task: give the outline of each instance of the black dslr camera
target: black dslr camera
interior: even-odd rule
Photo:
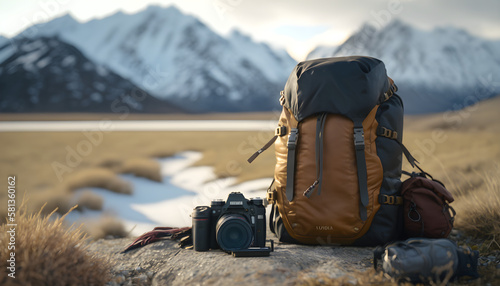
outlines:
[[[273,247],[265,247],[266,239],[266,227],[265,208],[263,204],[263,200],[259,198],[247,200],[240,192],[233,192],[229,194],[226,203],[222,200],[213,200],[210,207],[206,206],[198,206],[193,210],[192,217],[193,247],[197,251],[206,251],[210,249],[221,249],[236,256],[268,256]]]

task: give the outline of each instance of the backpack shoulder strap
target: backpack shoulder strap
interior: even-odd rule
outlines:
[[[408,149],[404,146],[401,140],[398,135],[399,135],[397,131],[381,126],[379,126],[377,130],[377,136],[379,136],[391,139],[396,141],[400,146],[405,156],[412,167],[416,167],[415,166],[421,170],[416,163],[419,163],[411,154]]]
[[[293,189],[295,170],[296,147],[298,140],[299,135],[299,131],[297,127],[291,128],[287,144],[288,149],[287,158],[287,173],[286,192],[286,196],[289,201],[293,201]]]
[[[362,126],[363,120],[359,119],[354,120],[354,143],[356,159],[357,170],[358,180],[360,199],[360,217],[363,221],[367,221],[367,207],[369,202],[369,198],[367,184],[367,171],[365,155],[365,146],[363,124]]]
[[[295,118],[291,112],[284,108],[284,112],[285,112],[290,130],[289,136],[287,144],[288,149],[287,156],[287,169],[286,192],[286,197],[289,201],[293,201],[293,193],[295,172],[295,168],[296,148],[298,142],[299,132],[298,126],[298,122]]]

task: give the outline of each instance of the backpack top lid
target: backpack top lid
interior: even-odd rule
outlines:
[[[300,62],[294,69],[288,79],[284,91],[284,106],[291,110],[298,122],[311,115],[324,112],[344,115],[352,120],[365,118],[374,107],[385,100],[384,94],[390,87],[384,63],[376,58],[361,56],[352,56],[348,57],[336,57],[319,59]]]

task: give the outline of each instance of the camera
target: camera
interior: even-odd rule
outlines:
[[[269,248],[265,247],[266,239],[266,226],[265,209],[262,198],[256,198],[248,200],[240,192],[233,192],[228,195],[227,201],[219,200],[213,200],[210,207],[206,206],[198,206],[193,210],[192,217],[193,247],[197,251],[206,251],[210,249],[221,249],[236,256],[257,256],[269,254]]]

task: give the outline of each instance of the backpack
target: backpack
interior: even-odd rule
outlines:
[[[444,184],[439,181],[434,179],[427,172],[417,173],[409,173],[402,171],[411,177],[403,182],[401,188],[401,193],[403,201],[404,232],[406,237],[446,238],[450,233],[453,227],[456,211],[448,204],[454,201],[452,194],[445,188]]]
[[[280,102],[283,107],[274,138],[250,158],[249,163],[275,142],[276,163],[273,183],[268,191],[268,201],[272,206],[269,225],[272,232],[283,242],[311,244],[378,245],[399,239],[402,232],[402,199],[400,195],[402,151],[413,166],[414,160],[402,144],[403,118],[403,104],[401,98],[395,94],[397,87],[387,75],[383,62],[372,57],[353,56],[311,60],[299,63],[292,72],[281,94]]]
[[[401,282],[406,281],[414,283],[433,282],[444,286],[447,282],[462,276],[469,276],[473,278],[480,277],[477,271],[479,251],[473,251],[467,247],[459,247],[453,242],[447,239],[432,239],[422,238],[420,239],[410,239],[392,244],[385,247],[377,247],[374,251],[374,267],[377,269],[378,260],[382,262],[384,272]]]

